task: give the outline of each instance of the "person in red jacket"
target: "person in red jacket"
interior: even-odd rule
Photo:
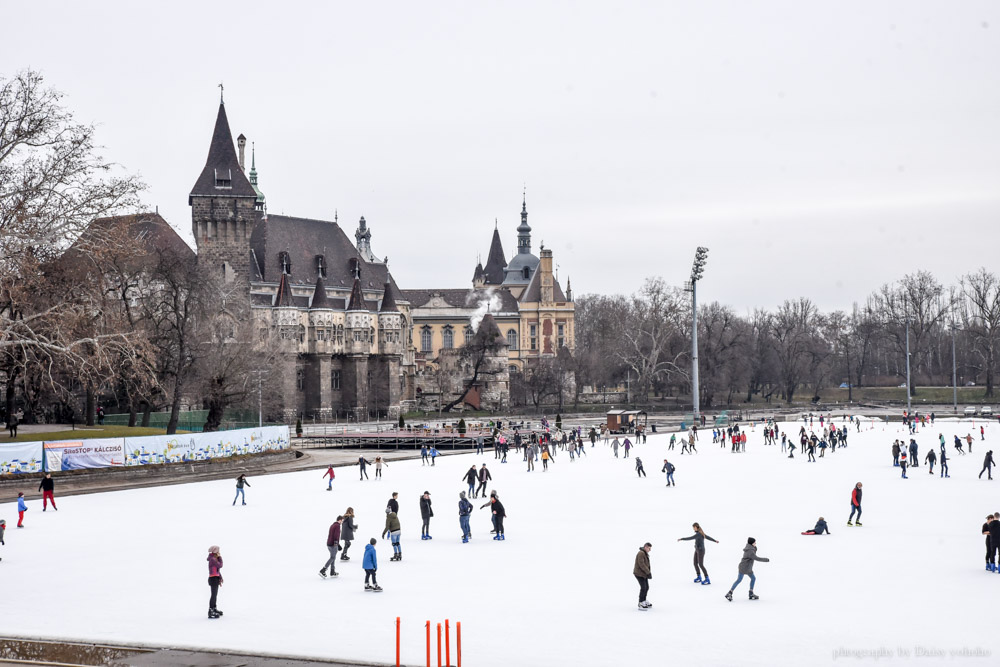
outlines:
[[[320,576],[325,579],[327,576],[328,567],[330,571],[330,576],[334,577],[338,576],[335,567],[338,552],[340,549],[340,542],[341,530],[343,519],[343,515],[338,515],[336,520],[330,527],[328,533],[327,546],[330,554],[328,559],[322,568],[319,572]]]
[[[334,469],[332,465],[330,465],[327,470],[323,477],[324,478],[329,477],[329,481],[327,490],[329,491],[332,490],[332,483],[335,478],[335,474]]]
[[[56,504],[54,498],[54,481],[51,477],[51,473],[46,473],[39,486],[38,490],[43,492],[43,512],[47,510],[47,505],[50,501],[54,510],[57,510]]]
[[[862,499],[862,483],[858,482],[852,492],[851,501],[852,508],[847,526],[852,526],[853,525],[862,526],[860,519],[862,511],[861,503]],[[856,511],[858,519],[855,523],[851,523]]]

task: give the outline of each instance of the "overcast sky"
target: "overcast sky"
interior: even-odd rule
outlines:
[[[687,278],[696,246],[711,248],[698,298],[728,303],[742,311],[808,295],[824,309],[847,308],[874,288],[918,269],[932,269],[945,283],[983,264],[996,270],[1000,227],[1000,3],[971,1],[753,2],[291,2],[3,2],[0,75],[28,67],[41,70],[81,121],[97,122],[106,157],[141,175],[149,186],[144,199],[191,241],[187,196],[205,161],[223,81],[231,129],[256,143],[260,182],[271,212],[332,220],[335,210],[351,236],[362,214],[372,229],[372,245],[403,288],[469,286],[478,255],[485,259],[496,218],[508,257],[515,253],[522,189],[525,185],[535,254],[541,241],[554,251],[561,281],[571,276],[575,293],[633,292],[652,274],[679,285]]]

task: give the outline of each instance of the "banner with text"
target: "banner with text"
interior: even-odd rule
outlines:
[[[13,442],[0,444],[0,474],[15,474],[41,472],[43,465],[43,442],[38,441],[30,442]]]
[[[213,432],[125,438],[125,466],[198,461],[286,449],[290,446],[288,426],[268,426],[270,427]]]
[[[61,441],[45,442],[44,447],[46,471],[52,472],[81,469],[115,467],[124,465],[124,438],[104,438],[73,441],[69,440]]]

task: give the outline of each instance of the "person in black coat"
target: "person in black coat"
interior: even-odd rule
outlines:
[[[468,485],[468,494],[475,498],[476,497],[475,488],[478,476],[477,470],[474,463],[462,478]]]
[[[991,470],[994,463],[992,454],[992,450],[987,452],[984,461],[983,468],[979,474],[979,479],[985,471],[988,475],[988,479],[992,480]]]
[[[485,498],[487,482],[491,480],[492,477],[484,462],[478,473],[479,484],[474,493],[474,497],[478,497],[481,493]]]
[[[505,508],[496,496],[493,496],[491,500],[491,511],[495,521],[495,525],[497,533],[492,539],[502,541],[505,539],[504,534],[504,527],[503,523],[505,516]]]
[[[386,514],[393,513],[398,513],[399,509],[398,499],[397,501],[398,494],[397,492],[393,492],[387,504],[386,510]]]
[[[429,533],[429,528],[430,518],[433,517],[433,512],[431,506],[430,492],[426,490],[420,499],[420,509],[422,520],[422,540],[432,539]]]

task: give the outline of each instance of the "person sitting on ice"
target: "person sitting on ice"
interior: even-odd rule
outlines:
[[[801,533],[804,535],[817,535],[830,534],[827,523],[823,517],[819,517],[814,529]]]

